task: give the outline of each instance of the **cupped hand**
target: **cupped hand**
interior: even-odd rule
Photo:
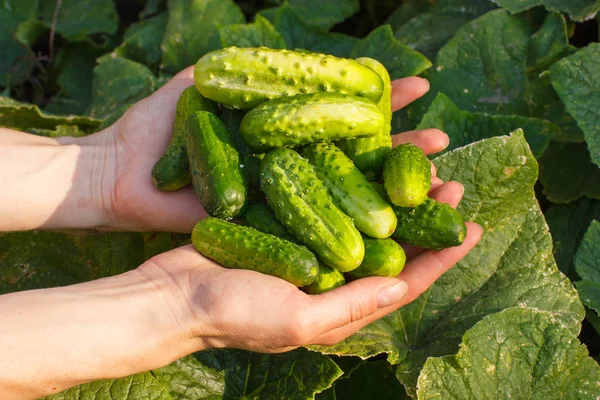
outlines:
[[[103,157],[102,171],[96,175],[102,176],[102,203],[107,220],[105,230],[190,232],[195,224],[206,215],[198,199],[190,186],[178,191],[166,193],[158,190],[153,186],[151,175],[152,168],[167,147],[172,131],[177,101],[182,91],[193,84],[193,67],[189,67],[178,74],[154,94],[132,106],[115,124],[94,136],[106,153]],[[448,136],[435,128],[398,134],[393,137],[394,145],[410,142],[422,148],[427,154],[439,152],[448,145]],[[426,93],[430,84],[417,76],[393,81],[392,106],[394,111],[404,107]],[[457,195],[461,190],[459,186],[451,184],[443,189]],[[442,182],[434,176],[432,186],[439,186]]]

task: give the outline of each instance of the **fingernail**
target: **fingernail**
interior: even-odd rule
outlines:
[[[456,184],[460,186],[461,193],[460,196],[462,198],[464,194],[465,190],[464,185],[461,183],[456,181],[452,181]]]
[[[428,92],[429,91],[431,86],[429,81],[425,78],[420,78],[424,80],[427,85],[427,89],[426,92]]]
[[[389,306],[398,302],[407,294],[408,288],[406,282],[402,281],[385,287],[380,290],[377,295],[377,304],[378,308],[383,308]]]

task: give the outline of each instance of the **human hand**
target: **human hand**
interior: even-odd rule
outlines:
[[[98,166],[99,170],[95,174],[103,177],[101,196],[101,202],[106,218],[103,228],[113,230],[190,232],[195,224],[206,215],[191,186],[175,192],[162,192],[154,188],[151,177],[151,170],[166,148],[171,135],[177,101],[182,91],[193,84],[193,67],[189,67],[181,72],[154,94],[136,104],[125,113],[120,120],[105,130],[92,136],[91,140],[95,140],[106,154],[98,158],[106,161]],[[420,147],[428,154],[442,151],[448,144],[448,136],[435,128],[418,131],[407,132],[393,136],[394,145],[410,142]],[[394,111],[404,107],[427,92],[429,88],[428,82],[422,78],[412,77],[393,81],[392,106]],[[443,191],[458,194],[462,189],[458,185],[450,184],[445,186]],[[433,187],[441,186],[441,181],[434,177],[432,183]]]

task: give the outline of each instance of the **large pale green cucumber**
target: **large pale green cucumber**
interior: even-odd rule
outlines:
[[[315,256],[306,248],[274,236],[256,230],[250,227],[241,226],[214,218],[208,217],[197,223],[192,232],[192,242],[194,246],[200,253],[227,268],[235,268],[252,270],[281,278],[298,287],[309,285],[315,280],[319,270],[319,265]]]
[[[268,100],[283,97],[306,93],[335,92],[364,97],[377,103],[383,94],[383,82],[379,75],[369,68],[353,60],[340,58],[328,55],[264,48],[243,48],[229,47],[208,53],[199,59],[194,70],[194,82],[199,91],[206,97],[231,108],[244,109],[251,109]]]
[[[292,147],[317,142],[332,141],[345,138],[350,138],[377,135],[382,128],[385,118],[380,108],[370,100],[354,96],[337,93],[317,93],[286,98],[274,99],[260,105],[246,114],[241,123],[241,132],[244,139],[251,147],[258,151],[262,151],[279,147]]]
[[[193,114],[186,122],[186,143],[189,160],[193,186],[203,206],[209,215],[224,219],[231,219],[241,214],[246,204],[247,198],[247,186],[245,178],[240,166],[240,158],[231,134],[220,120],[212,113],[201,111]]]
[[[390,77],[388,71],[379,61],[366,57],[356,59],[356,61],[371,68],[380,75],[383,81],[384,85],[383,95],[378,103],[384,114],[385,120],[382,128],[377,135],[369,137],[353,139],[346,139],[337,143],[344,152],[364,174],[368,179],[373,181],[379,179],[381,175],[384,162],[392,148],[391,129],[391,120],[392,116],[391,103],[391,95],[392,89]]]
[[[399,145],[393,149],[384,164],[383,173],[384,185],[390,200],[394,204],[401,207],[415,207],[424,202],[426,199],[431,186],[431,164],[420,148],[414,145],[408,143]]]
[[[154,186],[160,190],[165,191],[175,191],[191,183],[191,177],[189,171],[189,164],[185,141],[184,129],[186,120],[195,112],[200,111],[208,111],[216,114],[218,110],[217,104],[203,97],[193,85],[184,90],[180,96],[177,104],[174,125],[171,138],[167,148],[161,158],[157,161],[152,170],[152,178]]]
[[[390,238],[384,239],[376,239],[364,237],[365,249],[365,256],[363,261],[358,268],[348,273],[348,277],[352,279],[362,278],[372,276],[396,277],[403,270],[406,260],[406,256],[404,250],[400,245]]]
[[[308,159],[313,166],[320,180],[323,181],[334,201],[346,214],[352,218],[358,230],[374,238],[387,238],[395,231],[397,223],[397,219],[391,206],[372,186],[365,176],[361,173],[344,153],[332,143],[320,143],[307,146],[302,150],[302,155]]]
[[[311,164],[294,150],[282,148],[268,152],[261,164],[261,188],[267,196],[269,205],[280,222],[302,243],[315,253],[320,260],[331,267],[343,272],[352,270],[359,266],[364,256],[364,246],[362,238],[351,219],[335,205],[325,186],[319,179]]]

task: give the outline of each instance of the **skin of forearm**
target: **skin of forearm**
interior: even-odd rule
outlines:
[[[0,392],[3,400],[37,399],[42,396],[53,394],[82,383],[100,379],[117,378],[163,366],[187,354],[204,348],[201,339],[192,337],[193,320],[189,308],[179,304],[181,296],[173,292],[171,280],[163,273],[150,277],[135,270],[122,275],[68,287],[29,291],[0,296]]]
[[[101,143],[107,135],[96,135],[86,138],[61,138],[57,139],[42,137],[0,128],[0,231],[11,231],[41,228],[46,229],[81,228],[102,228],[108,219],[104,212],[105,193],[111,183],[103,166],[108,165],[106,158],[110,156],[106,149],[106,143]]]

